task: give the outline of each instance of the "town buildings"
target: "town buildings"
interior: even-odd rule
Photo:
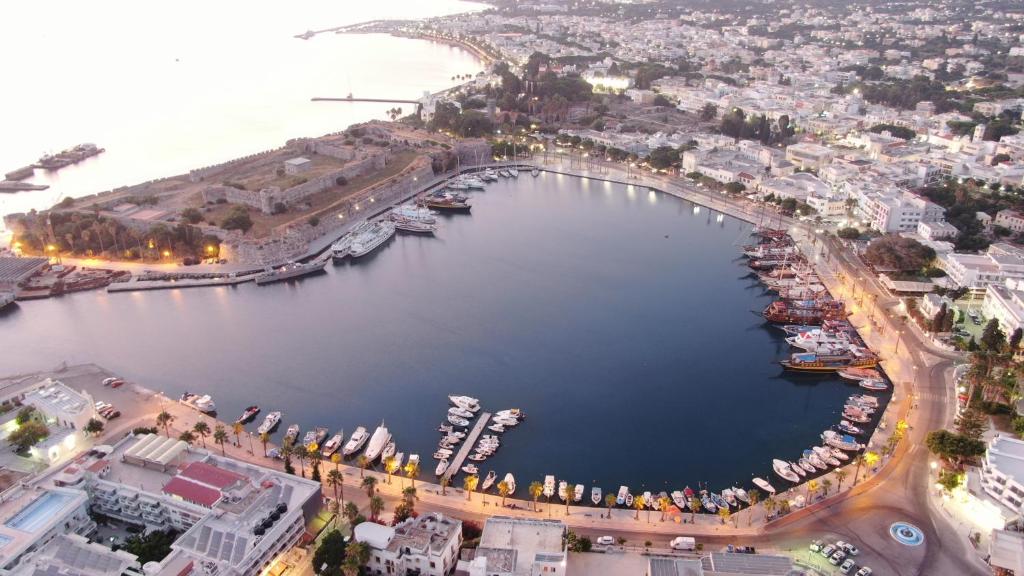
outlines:
[[[383,575],[400,575],[413,573],[425,576],[445,576],[451,573],[456,566],[462,541],[462,522],[438,513],[408,519],[393,527],[386,526],[372,522],[362,522],[354,528],[354,540],[368,544],[370,554],[369,560],[365,566],[370,574]]]
[[[564,541],[565,525],[560,521],[549,519],[529,519],[495,516],[486,519],[478,546],[469,559],[460,562],[460,568],[470,576],[565,576],[568,556]]]

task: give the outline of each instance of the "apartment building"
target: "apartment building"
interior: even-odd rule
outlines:
[[[1019,515],[1023,512],[1024,496],[1024,441],[1000,434],[991,440],[980,470],[981,486],[984,492],[1009,509],[1013,515]]]
[[[938,259],[938,266],[946,272],[949,280],[956,286],[968,288],[979,293],[985,291],[988,286],[1005,284],[1007,280],[1015,280],[1024,278],[1024,250],[1005,243],[997,243],[990,246],[984,254],[972,254],[950,253],[941,255]]]
[[[356,540],[367,544],[370,550],[370,557],[365,567],[369,573],[379,575],[402,575],[414,573],[424,576],[445,576],[453,571],[459,559],[459,552],[462,542],[462,521],[435,513],[408,519],[393,527],[370,522],[363,522],[355,527],[354,536]]]

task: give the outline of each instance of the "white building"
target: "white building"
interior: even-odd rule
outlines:
[[[354,539],[368,545],[371,554],[365,567],[372,574],[385,575],[420,574],[424,576],[445,576],[453,571],[458,561],[462,538],[462,524],[460,520],[447,517],[438,513],[408,519],[395,527],[390,527],[370,522],[364,522],[354,527]]]
[[[989,285],[1003,285],[1007,280],[1024,278],[1024,250],[1005,243],[997,243],[990,246],[985,254],[972,254],[950,253],[939,256],[937,265],[947,273],[950,281],[958,287],[965,287],[978,292],[984,291]]]
[[[1001,226],[1010,230],[1015,233],[1019,233],[1024,232],[1024,215],[1014,210],[1009,209],[1005,209],[998,212],[992,223],[996,226]]]
[[[61,488],[25,487],[14,490],[13,494],[5,495],[1,513],[7,519],[0,527],[0,574],[9,574],[21,565],[32,552],[43,547],[56,538],[66,534],[89,535],[97,528],[89,516],[87,495],[80,491]]]
[[[1024,282],[1008,280],[1005,285],[990,285],[986,289],[982,305],[982,313],[987,318],[992,318],[997,320],[1005,334],[1009,335],[1019,328],[1024,327]]]
[[[801,168],[808,169],[819,170],[830,163],[834,155],[832,149],[827,147],[811,143],[805,142],[791,145],[786,148],[786,159]]]
[[[89,421],[97,416],[94,401],[91,395],[84,391],[78,392],[59,381],[48,378],[39,383],[36,388],[24,395],[22,402],[35,408],[43,415],[48,424],[55,425],[74,430],[81,430],[85,428]]]
[[[486,520],[480,542],[471,560],[460,562],[459,568],[471,576],[565,576],[568,555],[563,542],[566,526],[560,521],[549,519],[530,519],[495,516]]]
[[[284,170],[287,175],[296,175],[307,172],[312,166],[312,161],[304,157],[297,157],[284,161]]]
[[[922,221],[918,222],[916,233],[923,238],[930,240],[938,240],[955,237],[959,232],[957,228],[945,221],[940,220],[936,221]]]
[[[1013,515],[1020,515],[1024,510],[1022,506],[1024,502],[1024,441],[999,434],[991,440],[980,470],[981,486],[984,491],[1004,506],[1010,510]]]

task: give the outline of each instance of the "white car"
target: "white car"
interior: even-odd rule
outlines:
[[[615,543],[615,539],[611,536],[601,536],[596,539],[596,543],[599,545],[609,546]]]
[[[96,411],[99,412],[103,411],[105,409],[110,407],[111,405],[102,401],[97,401],[95,404]]]
[[[837,566],[846,558],[846,554],[841,550],[836,550],[829,559],[829,561],[832,565]]]
[[[102,384],[105,386],[109,386],[112,382],[116,381],[119,378],[113,377],[109,377],[102,380]]]
[[[845,543],[839,547],[844,550],[851,556],[855,556],[859,555],[859,549],[851,543]]]
[[[871,576],[873,572],[871,568],[864,566],[866,567],[863,567],[859,570],[858,571],[855,576]]]
[[[820,552],[823,546],[823,542],[820,540],[813,540],[809,546],[809,550],[813,552]]]
[[[836,550],[835,546],[831,545],[827,545],[818,552],[824,557],[827,558],[831,557]]]
[[[853,570],[855,566],[855,562],[851,559],[846,559],[840,567],[840,571],[844,574],[849,574]]]

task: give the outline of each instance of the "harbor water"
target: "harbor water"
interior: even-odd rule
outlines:
[[[327,273],[288,283],[129,293],[91,292],[15,305],[0,318],[1,367],[6,374],[52,367],[62,362],[95,362],[173,398],[185,390],[212,394],[223,419],[231,421],[250,403],[285,413],[276,439],[290,423],[350,431],[386,423],[402,452],[421,454],[424,478],[432,478],[434,452],[450,394],[477,396],[486,412],[520,407],[527,420],[504,435],[501,450],[479,468],[514,473],[521,490],[546,474],[610,491],[625,483],[635,491],[749,485],[752,476],[762,476],[780,488],[788,485],[771,473],[772,457],[796,461],[803,449],[820,443],[819,433],[839,422],[845,398],[863,390],[835,376],[785,374],[777,362],[790,352],[780,329],[766,325],[758,314],[772,299],[745,267],[740,248],[749,241],[750,225],[649,189],[545,173],[535,178],[524,172],[518,180],[504,179],[473,195],[473,213],[442,217],[436,237],[398,235],[371,256],[328,267]]]

